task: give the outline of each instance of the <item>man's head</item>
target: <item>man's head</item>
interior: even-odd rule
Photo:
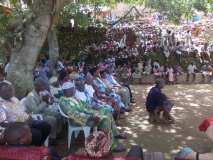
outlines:
[[[4,132],[4,136],[5,142],[9,145],[30,145],[32,141],[32,134],[30,128],[27,124],[23,123],[16,123],[18,122],[10,124],[7,128],[6,128]]]
[[[162,79],[157,79],[155,83],[156,83],[156,87],[157,85],[160,89],[164,88],[165,85],[165,81]]]
[[[89,85],[93,84],[93,77],[88,71],[86,78],[86,84],[90,84]]]
[[[34,89],[35,89],[37,93],[41,92],[45,90],[48,90],[49,86],[48,82],[47,82],[42,78],[37,78],[36,80],[35,78],[34,85]]]
[[[72,82],[66,82],[62,85],[62,89],[64,93],[65,98],[66,97],[70,97],[74,96],[76,90],[75,89],[75,84]]]
[[[107,76],[107,72],[106,71],[102,71],[100,72],[101,78],[105,79]]]
[[[0,97],[6,100],[10,100],[14,95],[14,87],[12,86],[13,85],[6,82],[1,82],[0,85]]]

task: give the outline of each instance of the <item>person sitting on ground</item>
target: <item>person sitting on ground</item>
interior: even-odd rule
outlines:
[[[84,103],[81,102],[74,97],[76,91],[74,83],[70,82],[65,82],[62,87],[64,94],[64,96],[60,98],[60,103],[59,101],[60,106],[65,114],[67,115],[76,123],[83,126],[89,126],[93,127],[97,126],[98,128],[99,129],[106,133],[111,135],[113,144],[112,145],[112,150],[116,152],[121,152],[125,151],[125,149],[117,144],[117,142],[115,138],[126,138],[122,135],[118,134],[118,132],[114,123],[112,116],[108,115],[104,115],[104,114],[96,110],[86,107]]]
[[[43,145],[46,139],[49,135],[51,128],[51,126],[45,122],[40,120],[32,120],[32,118],[25,112],[25,108],[24,107],[21,103],[14,95],[14,89],[12,85],[8,83],[4,82],[3,82],[1,83],[0,84],[0,126],[6,126],[11,123],[16,122],[26,122],[30,126],[32,135],[32,145],[40,146]]]
[[[190,148],[186,147],[188,148],[184,148],[176,155],[175,160],[212,160],[213,156],[213,153],[209,153],[199,154],[199,153],[194,151]],[[213,142],[213,118],[209,118],[211,119],[207,119],[203,121],[199,127],[199,130],[206,133],[207,137]]]
[[[29,93],[25,99],[24,98],[23,103],[26,109],[26,112],[30,114],[38,114],[42,115],[44,121],[46,121],[50,126],[51,124],[51,133],[50,137],[53,141],[57,138],[57,134],[60,133],[61,129],[61,118],[60,114],[57,110],[57,108],[53,108],[52,103],[53,99],[48,90],[49,86],[47,89],[46,87],[47,85],[45,80],[41,78],[39,78],[34,81],[34,87],[33,91]]]
[[[26,157],[30,157],[34,160],[38,159],[44,156],[47,157],[51,157],[52,160],[59,160],[61,159],[57,153],[53,148],[37,147],[33,147],[31,146],[32,142],[32,135],[31,130],[28,124],[20,122],[10,123],[6,128],[4,132],[4,141],[5,141],[7,145],[3,146],[0,146],[0,159],[2,158],[9,159],[16,158],[18,157],[14,157],[13,158],[14,154],[9,154],[13,149],[18,151],[27,151],[29,152],[23,153],[17,153],[17,155],[14,155],[19,157],[21,156],[24,160],[25,155]],[[4,147],[6,147],[7,149],[7,155],[6,155],[3,153],[2,152]],[[31,154],[35,153],[34,154],[34,155]]]
[[[163,118],[164,122],[169,123],[175,122],[174,121],[174,120],[170,113],[172,109],[172,105],[170,101],[168,99],[165,94],[163,94],[161,90],[164,88],[165,83],[163,79],[158,79],[156,80],[156,84],[149,92],[146,101],[146,108],[149,114],[149,118],[151,122],[158,122],[161,120],[160,117],[161,114],[159,113],[163,112]]]

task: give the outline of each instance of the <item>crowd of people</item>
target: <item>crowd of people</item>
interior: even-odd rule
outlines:
[[[93,134],[97,134],[101,138],[91,141],[97,136],[92,136],[86,141],[90,144],[85,146],[92,156],[100,156],[108,151],[117,152],[123,152],[127,149],[119,143],[119,139],[127,139],[127,136],[119,131],[120,119],[125,118],[125,112],[131,112],[133,104],[135,103],[130,85],[122,82],[116,77],[122,73],[130,77],[135,73],[145,74],[147,75],[154,74],[157,80],[156,85],[150,91],[147,97],[146,104],[146,108],[149,115],[149,119],[152,123],[163,121],[167,123],[174,123],[175,121],[170,113],[173,106],[169,99],[161,90],[165,84],[164,77],[171,84],[175,84],[175,76],[188,72],[188,79],[191,74],[194,80],[196,72],[202,72],[204,76],[208,76],[213,78],[213,45],[208,48],[207,44],[198,44],[194,43],[191,35],[191,31],[181,32],[175,32],[168,29],[164,31],[163,29],[155,30],[149,26],[145,26],[144,32],[138,32],[137,36],[131,35],[132,43],[127,34],[133,34],[129,29],[122,29],[122,39],[116,38],[115,32],[119,32],[119,30],[112,30],[107,33],[108,40],[98,45],[94,44],[87,48],[88,55],[79,60],[78,64],[72,64],[72,62],[64,60],[59,60],[56,67],[57,72],[53,71],[50,66],[50,59],[43,57],[39,59],[33,73],[33,89],[25,97],[17,98],[15,92],[12,82],[5,80],[5,76],[8,72],[10,64],[6,64],[0,73],[0,125],[2,129],[0,140],[1,145],[7,148],[0,149],[0,153],[11,149],[8,147],[25,149],[31,146],[37,146],[32,150],[38,150],[38,154],[44,155],[48,152],[52,159],[61,159],[54,148],[43,148],[44,143],[48,138],[50,144],[55,144],[60,133],[64,131],[64,118],[59,111],[61,111],[67,116],[74,126],[87,126],[93,128]],[[199,155],[187,147],[178,154],[177,160],[187,159],[194,160],[210,160],[213,155],[209,154]],[[158,60],[154,60],[146,57],[154,53],[163,56],[167,65],[163,64]],[[170,62],[173,56],[177,59],[176,63],[174,67]],[[186,60],[193,58],[193,60],[187,61],[185,71],[181,64]],[[102,144],[110,147],[101,146],[96,147],[103,139],[106,143]],[[94,56],[99,60],[93,61]],[[205,131],[209,129],[212,121]],[[212,129],[210,134],[212,137]]]
[[[88,47],[87,54],[87,58],[83,59],[88,63],[92,63],[91,57],[96,57],[99,61],[103,61],[107,59],[113,63],[114,63],[118,71],[122,72],[128,68],[128,73],[122,74],[125,76],[130,76],[134,74],[144,75],[148,75],[153,74],[157,77],[162,77],[172,84],[176,82],[176,76],[186,73],[189,75],[196,75],[196,73],[200,73],[203,75],[203,79],[205,82],[206,77],[210,79],[209,82],[213,81],[212,80],[213,72],[213,47],[211,44],[205,43],[201,40],[199,41],[196,34],[204,34],[205,30],[204,28],[198,33],[189,28],[186,31],[182,28],[158,28],[151,25],[138,22],[139,23],[133,22],[137,24],[133,27],[130,25],[123,28],[117,28],[109,30],[106,34],[106,40],[100,44],[94,44]]]
[[[23,146],[29,145],[38,146],[42,146],[47,139],[49,139],[49,143],[53,144],[57,143],[57,139],[61,132],[64,132],[63,119],[58,107],[67,115],[74,126],[88,126],[92,128],[96,128],[109,137],[110,149],[113,152],[123,152],[127,149],[120,145],[118,140],[127,138],[125,134],[119,132],[117,128],[119,124],[120,119],[125,118],[123,113],[132,111],[132,105],[135,104],[130,86],[119,81],[117,79],[114,75],[114,67],[107,63],[88,68],[82,64],[79,66],[73,67],[62,61],[58,61],[56,77],[55,75],[54,77],[49,66],[49,60],[43,57],[36,66],[33,74],[34,80],[34,89],[21,99],[16,98],[13,84],[4,78],[4,72],[2,69],[0,87],[0,126],[6,128],[4,135],[1,139],[1,143],[3,144]],[[51,156],[55,157],[55,153]],[[36,115],[39,115],[36,119]]]

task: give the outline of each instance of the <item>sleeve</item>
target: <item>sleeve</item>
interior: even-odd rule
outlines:
[[[0,108],[0,123],[2,123],[7,120],[7,116],[5,110],[2,108]]]
[[[75,107],[75,106],[70,103],[67,103],[67,101],[61,100],[60,100],[59,104],[60,106],[67,116],[69,116],[69,118],[75,121],[75,122],[80,124],[81,125],[86,125],[87,122],[91,115],[78,111]]]
[[[42,102],[39,104],[37,104],[36,100],[32,97],[34,96],[28,96],[24,102],[25,108],[26,108],[26,112],[29,113],[39,114],[43,112],[47,106],[47,103],[43,102]]]

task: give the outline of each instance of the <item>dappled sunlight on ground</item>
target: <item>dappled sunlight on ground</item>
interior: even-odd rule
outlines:
[[[213,117],[213,85],[182,85],[166,86],[164,90],[163,90],[170,99],[175,105],[172,114],[175,117],[176,123],[171,125],[159,124],[155,125],[148,122],[148,117],[147,113],[145,109],[145,100],[151,86],[136,86],[132,86],[135,97],[137,104],[133,107],[133,111],[129,113],[126,113],[125,119],[121,121],[123,125],[117,128],[122,131],[126,133],[129,139],[120,141],[123,145],[129,148],[133,145],[137,144],[142,146],[145,152],[147,151],[156,152],[161,152],[165,153],[166,159],[171,160],[171,155],[178,152],[182,147],[187,146],[191,147],[195,150],[201,152],[199,153],[213,151],[213,146],[209,139],[205,135],[205,134],[198,131],[198,125],[204,120],[202,119]],[[64,135],[64,139],[57,146],[58,151],[62,155],[67,155],[67,150],[66,145],[67,137],[68,136]],[[84,140],[81,138],[77,138],[71,148],[75,150],[76,146],[81,146],[84,144]],[[120,155],[126,155],[126,153],[121,153]]]
[[[167,159],[171,159],[170,155],[175,153],[183,146],[189,146],[197,151],[201,152],[207,152],[212,150],[213,146],[211,142],[206,138],[205,134],[199,132],[197,128],[203,119],[213,117],[213,85],[176,85],[165,87],[164,91],[175,105],[172,114],[175,117],[176,123],[172,125],[159,124],[157,125],[150,124],[147,119],[148,119],[144,104],[146,96],[151,86],[133,86],[134,93],[136,97],[137,104],[134,108],[132,112],[127,114],[127,117],[121,129],[128,135],[129,139],[128,141],[123,141],[126,147],[130,147],[131,145],[138,144],[142,146],[146,151],[159,151],[165,153]]]

